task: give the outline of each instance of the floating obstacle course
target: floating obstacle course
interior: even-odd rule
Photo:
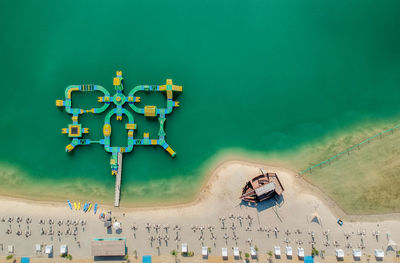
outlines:
[[[89,145],[93,143],[104,145],[104,149],[111,154],[110,164],[111,168],[111,174],[116,176],[115,195],[114,206],[119,206],[120,196],[120,187],[122,172],[122,154],[131,152],[136,145],[158,145],[162,147],[173,157],[176,153],[165,140],[166,134],[164,128],[166,116],[172,112],[174,107],[179,107],[179,102],[174,100],[174,93],[178,92],[182,92],[182,86],[174,85],[171,79],[168,78],[165,85],[140,85],[135,87],[129,92],[128,97],[124,95],[123,79],[121,71],[117,71],[113,81],[115,92],[113,96],[104,87],[97,85],[71,85],[66,88],[65,93],[65,100],[56,100],[56,106],[60,107],[64,107],[67,113],[72,115],[72,124],[69,124],[67,128],[62,128],[62,133],[68,135],[71,139],[71,143],[66,146],[65,151],[70,152],[78,146],[83,145]],[[103,134],[104,138],[96,141],[82,138],[85,134],[89,134],[89,129],[82,126],[78,121],[79,116],[87,113],[100,114],[106,111],[111,104],[117,106],[112,109],[106,114],[103,128]],[[151,118],[158,117],[159,127],[158,138],[149,138],[149,133],[144,133],[143,138],[134,138],[134,132],[138,127],[131,112],[123,108],[126,102],[135,113]],[[98,98],[98,102],[104,103],[101,107],[89,109],[72,108],[72,92],[91,92],[94,91],[100,91],[104,95]],[[111,119],[114,114],[117,120],[122,120],[123,115],[127,116],[128,122],[125,126],[128,135],[127,146],[123,147],[111,146],[111,135],[112,131],[111,124]],[[161,108],[151,105],[147,105],[141,108],[134,104],[140,102],[140,97],[134,95],[139,91],[152,92],[165,92],[167,100],[167,108]]]

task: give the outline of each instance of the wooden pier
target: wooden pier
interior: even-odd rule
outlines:
[[[120,152],[118,152],[118,171],[115,178],[115,194],[114,203],[114,207],[119,207],[120,199],[120,188],[121,184],[122,168],[122,153]]]

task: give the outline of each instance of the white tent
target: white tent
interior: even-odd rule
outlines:
[[[304,248],[300,247],[298,247],[298,257],[303,258],[304,258],[305,253],[304,252]]]
[[[14,253],[14,246],[12,245],[8,245],[8,253]]]
[[[207,256],[208,254],[208,247],[202,247],[202,256]]]
[[[293,254],[292,247],[286,247],[286,255],[290,257],[292,257]]]
[[[224,258],[228,257],[228,252],[227,248],[222,248],[222,257]]]
[[[41,245],[40,244],[36,244],[35,247],[35,249],[37,253],[40,252],[41,252]]]
[[[359,249],[353,249],[352,252],[354,258],[360,259],[362,256],[362,251]]]
[[[281,251],[279,246],[275,246],[274,248],[274,252],[275,256],[280,256],[281,255]]]
[[[182,243],[181,249],[182,247],[182,253],[187,253],[188,251],[188,247],[187,243]]]
[[[121,223],[116,221],[117,222],[114,222],[113,226],[115,230],[120,230],[121,228]]]
[[[380,249],[375,249],[374,252],[376,258],[378,258],[383,259],[384,257],[384,251]]]
[[[320,215],[316,212],[314,212],[311,216],[310,222],[314,222],[320,224],[321,224],[321,219]]]
[[[239,258],[240,256],[239,248],[238,247],[234,247],[233,250],[233,254],[235,258]]]
[[[336,257],[339,259],[343,259],[344,257],[344,251],[341,249],[336,249]]]
[[[254,247],[250,247],[250,251],[251,257],[256,257],[257,256],[257,252],[255,248]]]
[[[60,254],[63,255],[68,253],[68,246],[64,244],[65,245],[61,245],[60,248]]]
[[[53,249],[53,245],[47,245],[45,249],[45,253],[49,255],[50,254],[52,253]]]
[[[393,250],[391,251],[396,251],[397,249],[397,245],[398,247],[397,243],[396,243],[391,239],[389,239],[388,244],[386,250],[386,251]]]

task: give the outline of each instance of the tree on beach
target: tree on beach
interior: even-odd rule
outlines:
[[[268,261],[271,262],[272,262],[272,257],[273,253],[271,250],[267,252],[268,257],[269,255]]]
[[[171,255],[175,257],[175,263],[177,260],[178,253],[175,249],[171,251]]]

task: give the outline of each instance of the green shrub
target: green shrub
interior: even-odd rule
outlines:
[[[13,258],[13,255],[9,255],[5,258],[8,260]]]
[[[319,251],[315,248],[312,248],[312,250],[311,255],[314,256],[318,256],[319,255]]]
[[[245,253],[245,257],[246,259],[250,257],[249,253]]]
[[[124,260],[128,260],[129,258],[128,254],[127,256],[126,254],[124,257]]]

